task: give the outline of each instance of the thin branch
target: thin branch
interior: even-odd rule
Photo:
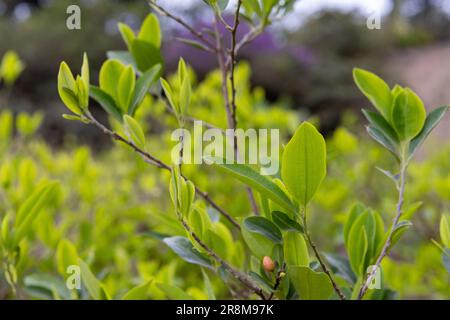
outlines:
[[[89,121],[100,129],[114,140],[119,141],[127,145],[140,155],[146,162],[164,170],[171,171],[171,167],[155,157],[143,150],[138,147],[132,142],[123,137],[115,132],[109,129],[101,123],[94,118],[90,112],[86,112],[85,116],[86,116]],[[226,211],[210,198],[208,194],[195,186],[195,189],[197,193],[215,209],[220,213],[233,225],[240,230],[240,224]],[[182,176],[185,180],[186,180],[186,176]]]
[[[324,272],[328,277],[336,293],[337,293],[341,300],[346,300],[346,297],[335,281],[330,271],[324,262],[314,242],[313,242],[309,232],[307,222],[306,211],[302,213],[304,232],[306,239],[313,251],[321,267]]]
[[[268,299],[269,300],[271,300],[273,297],[276,291],[277,290],[281,283],[281,281],[285,275],[285,270],[286,266],[283,262],[283,265],[277,273],[277,274],[275,282],[273,289],[273,291],[270,295]]]
[[[234,23],[233,27],[231,31],[231,43],[230,58],[231,62],[230,67],[230,73],[231,95],[231,101],[232,123],[232,127],[235,128],[237,127],[237,123],[236,112],[237,108],[236,103],[236,92],[235,75],[236,59],[237,51],[236,53],[237,40],[236,40],[238,28],[240,23],[240,9],[242,4],[242,0],[238,0],[234,19]]]
[[[236,54],[246,45],[248,44],[258,37],[262,32],[262,28],[260,27],[254,27],[256,28],[252,28],[249,32],[244,35],[240,41],[236,44],[236,49],[235,47]],[[225,64],[227,68],[231,63],[231,60],[232,59],[228,58]]]
[[[398,199],[396,207],[396,214],[393,220],[392,225],[387,238],[373,268],[367,277],[358,295],[358,299],[361,300],[366,293],[373,278],[376,274],[380,267],[382,261],[388,254],[392,241],[392,237],[395,230],[402,214],[402,209],[404,201],[405,184],[406,166],[402,160],[400,175],[400,184],[398,188],[399,192]]]
[[[186,230],[192,237],[207,253],[210,256],[225,268],[232,275],[250,289],[258,295],[261,299],[266,300],[265,296],[262,289],[257,285],[245,274],[236,269],[229,264],[225,261],[202,241],[198,236],[190,227],[180,215],[180,220]]]
[[[166,16],[179,24],[189,31],[190,33],[201,41],[211,50],[215,51],[217,49],[216,48],[212,42],[204,36],[204,34],[195,30],[195,29],[182,19],[180,17],[176,16],[169,12],[164,8],[159,5],[155,2],[151,0],[147,0],[148,4],[155,9],[162,15]]]

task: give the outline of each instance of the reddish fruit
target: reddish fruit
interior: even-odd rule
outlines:
[[[264,270],[268,271],[269,272],[273,272],[275,269],[275,264],[273,260],[270,257],[266,256],[263,259],[262,263]]]

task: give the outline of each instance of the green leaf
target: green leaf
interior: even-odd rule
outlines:
[[[350,263],[349,263],[348,259],[345,258],[337,255],[331,254],[325,254],[325,256],[327,260],[334,272],[338,275],[342,276],[349,284],[353,284],[357,281],[357,277],[351,269]]]
[[[296,131],[293,137],[287,145],[283,154],[281,174],[282,179],[290,193],[298,202],[304,206],[308,204],[318,189],[326,175],[326,148],[325,141],[323,137],[311,123],[304,122]]]
[[[90,84],[90,74],[88,57],[86,53],[84,53],[83,60],[83,62],[81,70],[81,78],[87,91],[88,90],[89,90]],[[89,96],[88,91],[87,93],[87,97]]]
[[[78,265],[78,255],[77,250],[73,243],[66,239],[62,239],[58,244],[56,251],[56,260],[57,264],[58,272],[65,277],[67,274],[67,268],[72,265]]]
[[[255,272],[251,271],[250,270],[249,275],[262,289],[263,289],[267,292],[271,293],[274,292],[273,288],[271,283],[260,275]]]
[[[292,202],[282,189],[275,183],[246,165],[240,164],[226,164],[226,160],[214,157],[205,157],[206,161],[213,163],[221,170],[226,173],[229,174],[262,194],[272,201],[276,203],[293,215],[295,215],[297,211],[296,205]]]
[[[384,117],[390,123],[391,116],[392,100],[392,96],[391,91],[388,85],[380,78],[376,75],[368,71],[358,68],[353,69],[353,77],[356,84],[361,91],[369,100],[374,106]]]
[[[385,137],[389,140],[391,144],[398,148],[399,140],[396,132],[392,127],[385,119],[383,116],[376,112],[371,111],[363,109],[362,111],[364,115],[372,126],[376,127],[383,135]]]
[[[68,109],[75,114],[81,114],[82,112],[78,104],[77,93],[77,85],[72,73],[68,65],[64,62],[62,62],[59,69],[58,78],[58,91],[61,99]]]
[[[153,280],[150,280],[142,284],[131,289],[131,290],[124,294],[124,295],[121,300],[144,300],[148,298],[148,294],[147,294],[151,286]]]
[[[118,86],[121,76],[125,69],[125,67],[120,61],[116,60],[107,60],[102,66],[100,70],[99,80],[99,84],[100,88],[110,96],[117,102],[118,100]]]
[[[12,51],[7,51],[4,55],[0,64],[0,81],[3,77],[4,82],[7,86],[11,86],[17,79],[23,71],[25,67],[24,63],[20,59],[16,52]]]
[[[411,141],[409,148],[409,154],[411,158],[417,150],[423,143],[428,136],[432,131],[439,123],[442,119],[449,108],[449,106],[442,106],[437,108],[430,112],[425,121],[423,128],[419,134]]]
[[[92,86],[90,88],[90,96],[100,104],[100,105],[107,113],[118,121],[121,122],[123,121],[121,110],[119,108],[116,104],[114,100],[109,94],[98,87]]]
[[[169,103],[172,108],[177,114],[178,115],[180,114],[180,110],[178,104],[175,99],[175,97],[173,93],[173,91],[169,82],[162,78],[160,79],[161,85],[162,87],[166,97],[169,102]]]
[[[127,115],[124,115],[124,126],[128,135],[132,141],[133,141],[136,146],[145,151],[146,145],[145,135],[143,130],[137,121],[131,117]]]
[[[282,236],[281,232],[275,224],[269,220],[263,217],[249,217],[244,220],[243,225],[245,229],[253,233],[257,233],[261,235],[275,243],[282,243]]]
[[[392,113],[392,123],[401,141],[408,141],[417,136],[421,131],[424,125],[426,117],[426,113],[424,105],[420,98],[412,91],[407,88],[395,98]]]
[[[288,266],[288,274],[291,281],[301,300],[325,300],[329,299],[333,292],[333,288],[331,283],[326,274],[321,272],[320,273],[316,272],[309,268],[304,266]]]
[[[448,248],[450,248],[450,220],[447,215],[443,214],[440,221],[440,235],[442,243]]]
[[[29,231],[33,223],[37,218],[44,206],[48,204],[49,200],[53,199],[55,195],[58,190],[58,183],[52,182],[40,187],[29,196],[21,206],[16,216],[15,225],[15,242],[18,243]]]
[[[370,125],[366,127],[368,134],[377,142],[387,149],[398,159],[399,157],[398,153],[397,146],[390,141],[384,134],[383,132],[378,129],[378,128],[371,125]]]
[[[122,37],[128,48],[129,50],[131,47],[131,45],[135,38],[136,37],[133,30],[127,25],[119,22],[118,24],[118,28]]]
[[[294,231],[298,232],[303,233],[304,231],[301,225],[295,221],[291,219],[290,219],[288,215],[282,212],[278,211],[274,211],[271,213],[272,219],[272,220],[281,230],[288,231]]]
[[[156,286],[165,294],[166,294],[167,298],[171,300],[194,300],[192,297],[178,287],[163,283],[156,283]]]
[[[246,243],[250,250],[258,259],[262,259],[265,256],[271,254],[275,245],[273,241],[259,233],[249,231],[244,224],[241,230],[242,235]]]
[[[96,300],[111,300],[110,296],[103,285],[95,276],[92,272],[87,264],[82,260],[78,258],[78,264],[81,270],[81,278],[85,287],[88,291],[91,297]]]
[[[167,245],[180,257],[184,260],[190,263],[195,264],[211,269],[213,268],[209,259],[200,253],[192,246],[191,242],[187,238],[179,236],[173,236],[175,237],[166,238],[162,241]]]
[[[116,60],[123,64],[124,65],[132,65],[136,72],[137,71],[138,71],[136,63],[133,56],[132,56],[130,52],[126,51],[107,51],[107,55],[108,59],[112,60]]]
[[[180,111],[182,115],[185,115],[190,105],[191,99],[191,85],[190,80],[188,75],[186,75],[183,80],[182,82],[179,102],[180,100]]]
[[[156,81],[157,77],[161,70],[161,65],[156,65],[149,70],[142,74],[137,81],[135,86],[134,95],[130,107],[128,111],[129,115],[133,116],[153,83]]]
[[[350,264],[354,272],[359,276],[365,275],[365,263],[366,255],[368,251],[368,239],[366,231],[363,225],[356,225],[356,221],[350,230],[348,246],[347,250],[349,257]],[[358,219],[364,218],[361,215]]]
[[[202,268],[202,273],[204,281],[204,288],[207,294],[208,300],[216,300],[216,297],[214,293],[214,289],[208,276],[206,272]]]
[[[160,48],[161,44],[161,31],[159,21],[156,15],[154,14],[149,14],[144,21],[141,27],[141,29],[138,36],[139,39],[148,42],[158,48]]]
[[[309,255],[307,245],[303,235],[297,232],[287,232],[284,234],[283,245],[283,249],[285,262],[289,265],[302,266],[309,266]]]
[[[358,202],[352,206],[352,207],[345,223],[344,228],[344,241],[346,248],[348,248],[348,244],[350,231],[354,223],[359,216],[366,211],[366,207],[362,204]]]
[[[134,40],[131,47],[131,52],[136,62],[137,67],[140,72],[145,72],[154,66],[158,64],[162,66],[164,65],[162,56],[159,48],[150,43],[140,40]]]
[[[127,113],[131,104],[132,99],[134,94],[135,87],[136,77],[134,70],[132,66],[128,66],[122,73],[119,79],[117,90],[117,101],[124,113]]]
[[[391,243],[389,249],[393,247],[400,239],[403,234],[413,225],[410,221],[404,220],[402,221],[400,221],[394,229],[391,240]]]

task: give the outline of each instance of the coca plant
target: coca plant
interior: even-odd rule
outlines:
[[[185,236],[157,235],[160,239],[185,261],[216,273],[228,284],[231,292],[239,297],[258,297],[262,299],[352,299],[377,298],[387,292],[380,290],[370,290],[380,275],[382,262],[402,235],[411,225],[404,213],[403,206],[408,166],[416,152],[447,111],[447,106],[440,107],[427,114],[423,102],[411,89],[397,86],[391,89],[384,81],[372,73],[361,69],[354,69],[354,81],[376,110],[362,110],[369,123],[367,129],[369,135],[397,159],[398,167],[390,170],[380,169],[394,183],[398,190],[397,205],[393,212],[381,214],[361,203],[356,203],[349,213],[342,234],[348,257],[324,254],[314,241],[321,235],[311,233],[309,226],[310,217],[315,214],[311,202],[327,174],[327,154],[325,140],[313,124],[306,122],[300,124],[282,153],[280,174],[276,176],[263,176],[252,167],[242,164],[229,164],[211,159],[216,169],[246,184],[253,215],[238,220],[215,201],[209,193],[195,184],[195,179],[184,174],[183,165],[163,162],[146,144],[146,135],[135,114],[148,94],[164,101],[180,128],[187,127],[194,119],[189,112],[197,107],[192,102],[191,71],[182,58],[179,63],[177,78],[163,80],[164,60],[161,50],[162,37],[157,16],[151,13],[145,20],[137,34],[124,23],[118,26],[128,50],[108,52],[108,59],[101,68],[97,86],[91,84],[87,54],[84,57],[80,75],[74,76],[67,64],[62,63],[58,77],[58,88],[61,99],[72,113],[63,117],[96,126],[112,138],[128,146],[148,163],[170,173],[169,191],[178,225],[184,229]],[[221,88],[228,129],[245,128],[245,123],[238,123],[240,110],[237,100],[235,71],[237,55],[241,48],[256,37],[274,20],[289,11],[295,1],[238,0],[233,10],[233,21],[230,25],[223,16],[228,1],[204,1],[211,8],[214,18],[212,30],[198,30],[154,1],[149,1],[149,5],[158,13],[171,19],[190,32],[193,38],[180,40],[216,56],[221,76]],[[94,298],[108,298],[109,294],[87,265],[73,254],[72,260],[81,264],[85,286]],[[110,116],[111,126],[99,122],[89,110],[89,97],[97,101]],[[158,282],[157,287],[172,298],[189,298],[188,294],[176,287]],[[242,19],[251,26],[249,33],[238,40],[236,35]],[[224,24],[229,33],[230,43],[226,43],[218,30],[219,24]],[[215,298],[208,277],[204,271],[205,284],[210,298]],[[146,283],[132,291],[134,298],[150,284]],[[209,213],[210,207],[221,214],[220,220],[213,219]],[[393,221],[385,226],[384,218],[389,215]],[[241,257],[244,250],[250,254],[249,260]],[[443,226],[444,238],[448,236],[448,229]]]

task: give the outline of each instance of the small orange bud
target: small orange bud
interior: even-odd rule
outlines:
[[[269,257],[268,256],[264,256],[262,263],[264,270],[268,271],[269,272],[273,272],[275,269],[275,264],[273,260]]]

